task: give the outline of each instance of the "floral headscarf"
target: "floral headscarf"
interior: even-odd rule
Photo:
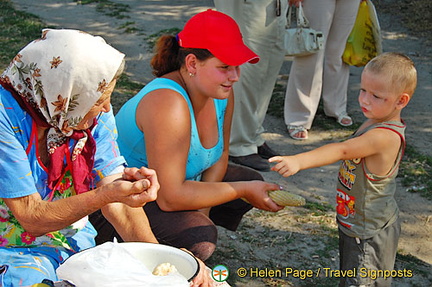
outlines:
[[[91,170],[94,162],[95,142],[89,130],[79,131],[73,130],[99,99],[120,68],[123,62],[124,55],[109,45],[101,38],[78,30],[60,29],[43,29],[41,38],[30,43],[17,54],[9,66],[0,77],[0,83],[13,94],[23,108],[31,115],[39,126],[51,127],[48,132],[47,141],[50,158],[49,175],[48,179],[50,188],[54,187],[64,171],[64,159],[67,154],[69,137],[77,141],[71,156],[72,164],[72,175],[77,193],[87,191],[89,187]]]

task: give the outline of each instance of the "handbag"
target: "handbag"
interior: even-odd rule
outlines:
[[[292,6],[290,6],[288,10],[287,21],[284,38],[285,52],[286,56],[303,56],[312,54],[317,52],[323,48],[324,44],[324,36],[322,32],[314,30],[309,27],[309,22],[305,16],[304,17],[302,6],[300,1],[299,6],[296,10],[296,17],[297,23],[296,27],[291,27],[291,22]]]
[[[363,0],[360,4],[357,16],[352,30],[347,40],[344,52],[342,56],[343,62],[349,65],[360,67],[364,66],[373,58],[382,52],[382,44],[380,27],[376,11],[373,3],[369,0]]]

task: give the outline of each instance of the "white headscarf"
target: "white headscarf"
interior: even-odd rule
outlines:
[[[0,78],[2,84],[9,84],[20,97],[22,105],[41,126],[45,122],[50,128],[47,139],[51,162],[50,171],[50,176],[53,181],[58,180],[59,167],[63,168],[65,144],[70,136],[79,141],[73,150],[74,157],[80,157],[81,153],[86,153],[85,149],[86,145],[94,145],[94,141],[89,131],[77,132],[72,130],[84,117],[99,99],[123,63],[124,55],[109,45],[101,38],[78,30],[60,29],[43,29],[41,38],[30,43],[19,52]],[[89,163],[82,159],[77,159],[76,166],[72,172],[72,175],[80,173],[80,165],[84,162],[90,169],[84,170],[88,177],[94,162]],[[75,179],[75,190],[80,189],[81,179]],[[94,154],[94,146],[91,151],[87,151],[92,157]],[[88,186],[88,179],[84,179],[84,184]],[[53,168],[55,174],[51,174]],[[63,146],[62,151],[58,149]]]

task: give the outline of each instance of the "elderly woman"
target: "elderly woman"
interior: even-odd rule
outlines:
[[[114,117],[110,109],[110,97],[119,75],[123,71],[124,55],[107,44],[103,39],[75,30],[44,30],[41,38],[30,43],[20,51],[0,78],[0,286],[27,286],[40,282],[44,279],[57,280],[56,269],[62,261],[80,250],[94,246],[96,232],[87,219],[87,215],[102,208],[105,215],[125,240],[157,242],[150,229],[142,206],[147,202],[155,200],[159,186],[155,172],[146,168],[124,168],[125,160],[119,153],[116,142],[116,130]]]

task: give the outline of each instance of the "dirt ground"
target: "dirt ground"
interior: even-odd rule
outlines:
[[[279,184],[291,192],[303,195],[311,203],[319,203],[317,209],[287,208],[276,214],[254,210],[248,214],[236,233],[220,229],[219,249],[207,264],[211,267],[218,264],[225,264],[232,272],[229,282],[236,286],[335,286],[338,279],[327,274],[303,278],[307,271],[338,270],[337,235],[333,209],[322,210],[321,205],[333,206],[335,182],[338,164],[329,166],[308,170],[286,179],[273,172],[262,173],[266,179]],[[55,27],[80,29],[102,36],[115,47],[127,55],[127,73],[132,80],[145,84],[153,78],[149,66],[150,55],[146,37],[163,29],[181,28],[189,17],[205,9],[213,7],[213,1],[169,0],[138,0],[112,1],[128,5],[132,8],[127,14],[129,18],[117,18],[96,10],[95,4],[78,6],[75,1],[45,0],[12,0],[18,9],[40,16],[47,24]],[[377,8],[382,30],[384,51],[396,51],[408,54],[416,64],[419,76],[418,87],[412,101],[404,111],[403,116],[407,124],[407,141],[422,153],[431,156],[432,124],[431,116],[432,102],[432,50],[431,39],[416,37],[403,26],[401,16],[394,10],[384,9],[389,0],[380,0]],[[412,270],[413,275],[394,279],[394,286],[432,286],[432,244],[431,240],[432,226],[432,203],[419,195],[407,192],[407,188],[399,184],[397,195],[403,222],[399,250],[406,257],[398,257],[396,270]],[[340,140],[348,135],[346,130],[320,131],[310,130],[310,140],[302,142],[295,141],[289,138],[282,119],[268,115],[265,122],[266,131],[265,136],[268,143],[282,154],[292,154],[312,149],[326,143]],[[348,111],[357,123],[364,120],[357,104],[357,98],[361,68],[352,67],[348,95]],[[280,73],[279,83],[284,86],[289,75],[290,59],[286,59]],[[253,268],[270,271],[275,270],[294,271],[294,273],[273,276],[269,273],[263,274],[251,273]],[[137,28],[134,33],[125,33],[125,26]],[[248,270],[246,276],[239,276],[242,266]],[[400,0],[392,2],[406,2]]]

